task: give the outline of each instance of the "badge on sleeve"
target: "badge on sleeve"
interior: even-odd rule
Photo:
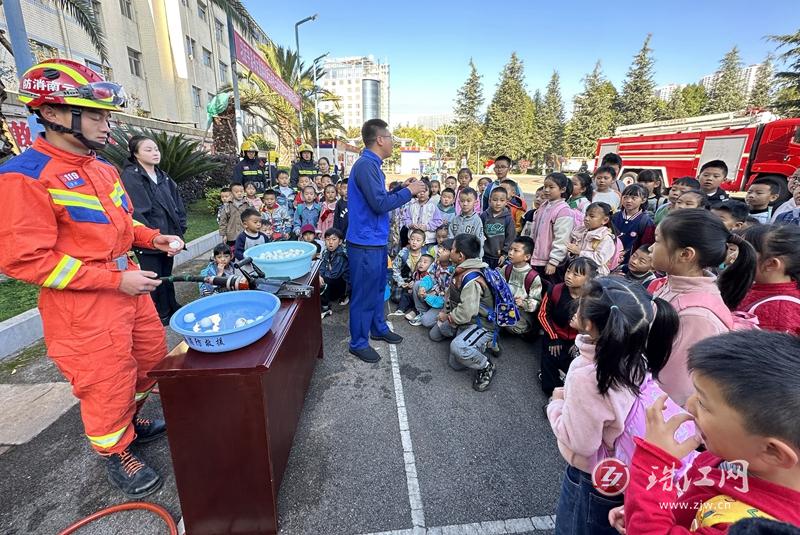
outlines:
[[[77,171],[72,171],[65,173],[57,175],[57,176],[68,189],[72,189],[86,184],[85,183],[84,178],[80,177]]]

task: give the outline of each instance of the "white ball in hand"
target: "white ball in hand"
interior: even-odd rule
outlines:
[[[179,240],[174,240],[170,242],[169,243],[169,247],[172,249],[178,249],[182,247],[182,242]]]

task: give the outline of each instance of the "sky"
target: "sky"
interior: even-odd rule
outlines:
[[[667,2],[562,0],[429,1],[411,0],[369,3],[332,1],[271,2],[244,0],[244,4],[272,40],[286,47],[295,48],[294,23],[318,12],[318,19],[300,26],[300,56],[308,61],[329,51],[331,57],[371,55],[390,64],[390,123],[412,121],[415,116],[452,112],[457,90],[467,79],[471,57],[482,77],[486,106],[494,93],[502,69],[514,50],[523,61],[528,93],[544,89],[554,69],[559,72],[566,109],[571,110],[572,97],[582,89],[582,80],[600,59],[605,76],[620,90],[627,70],[648,33],[652,33],[651,47],[654,51],[656,85],[698,82],[703,76],[714,72],[724,54],[736,44],[746,65],[758,63],[776,46],[765,39],[765,35],[795,33],[800,27],[800,5],[797,0],[671,0]]]

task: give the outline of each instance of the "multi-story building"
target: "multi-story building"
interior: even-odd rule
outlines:
[[[360,56],[328,59],[324,62],[325,75],[319,82],[320,86],[339,96],[338,110],[342,117],[342,123],[345,128],[360,127],[367,119],[378,118],[390,122],[390,74],[388,62],[381,63],[370,56]],[[335,104],[330,102],[320,103],[320,111],[333,112]]]
[[[80,62],[122,84],[130,98],[127,113],[204,129],[207,121],[205,107],[218,90],[231,81],[231,52],[228,42],[228,29],[225,13],[209,0],[91,0],[105,36],[109,62],[103,64],[85,32],[78,26],[74,18],[51,0],[24,0],[22,6],[27,33],[37,60],[60,56]],[[267,42],[267,35],[251,20],[249,30],[235,29],[254,46]],[[0,66],[13,66],[13,57],[0,47]],[[0,9],[0,28],[8,32],[4,15]],[[246,125],[257,128],[253,118],[245,118]],[[8,89],[15,90],[14,83],[7,83]]]
[[[672,83],[654,88],[655,96],[659,99],[663,101],[669,101],[671,97],[675,91],[680,89],[684,86],[677,84]]]
[[[741,69],[741,77],[744,84],[745,94],[749,95],[755,85],[758,71],[762,64],[754,64],[749,66],[748,66]],[[718,76],[720,72],[716,72],[703,76],[700,82],[708,92],[711,92]]]

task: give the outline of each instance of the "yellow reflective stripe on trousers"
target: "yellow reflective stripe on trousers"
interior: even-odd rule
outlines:
[[[97,436],[86,435],[89,440],[94,446],[102,448],[110,448],[116,445],[126,430],[128,426],[126,425],[119,430],[108,434],[107,435]]]
[[[74,206],[101,211],[105,211],[99,199],[95,196],[77,193],[65,190],[55,189],[48,189],[54,204],[65,206]]]
[[[42,284],[42,286],[61,290],[65,288],[74,277],[82,264],[80,260],[74,258],[68,255],[64,255]]]
[[[113,191],[109,195],[113,202],[115,206],[121,206],[122,202],[122,195],[124,195],[124,191],[121,185],[116,181]]]
[[[135,395],[135,401],[138,402],[146,398],[150,393],[153,388],[154,387],[152,387],[147,390],[143,392],[136,392]]]

